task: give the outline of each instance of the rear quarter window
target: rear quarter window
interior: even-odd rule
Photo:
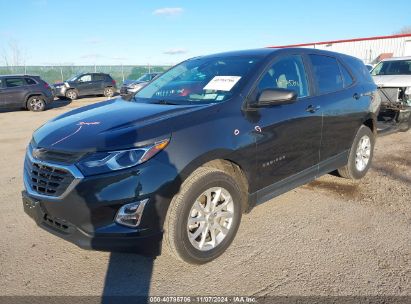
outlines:
[[[360,79],[365,82],[374,83],[374,82],[369,71],[365,65],[362,61],[356,58],[350,57],[346,58],[343,58],[346,60],[344,60],[348,65],[353,73]]]
[[[339,64],[343,80],[344,87],[348,87],[352,85],[354,81],[351,75],[345,66],[340,63],[341,64]]]
[[[25,78],[25,80],[28,86],[29,85],[33,85],[37,84],[36,81],[31,78]]]

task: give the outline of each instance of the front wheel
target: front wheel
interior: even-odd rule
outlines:
[[[76,90],[72,89],[68,90],[67,90],[65,94],[65,97],[70,100],[76,100],[78,98],[78,94]]]
[[[362,125],[358,131],[355,137],[349,154],[348,161],[347,165],[337,170],[340,176],[346,178],[354,180],[360,179],[365,176],[370,167],[373,156],[373,152],[375,143],[375,137],[372,131],[366,126]]]
[[[39,96],[33,96],[29,98],[27,102],[27,109],[31,111],[36,112],[44,111],[46,106],[46,103],[43,97]]]
[[[165,224],[165,243],[176,257],[186,262],[194,264],[201,264],[206,263],[216,258],[226,250],[234,239],[240,223],[244,198],[241,190],[235,179],[224,171],[215,168],[201,167],[194,172],[183,184],[179,193],[175,195],[170,205]]]

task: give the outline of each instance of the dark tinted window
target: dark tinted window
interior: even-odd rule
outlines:
[[[35,85],[36,83],[33,79],[29,78],[25,78],[26,83],[29,85]]]
[[[280,88],[292,90],[296,92],[299,97],[304,97],[308,95],[307,77],[305,71],[303,62],[301,56],[293,55],[282,58],[275,62],[263,77],[260,82],[258,88],[260,92],[265,89],[273,89]]]
[[[93,77],[93,81],[104,81],[106,78],[107,77],[103,74],[94,74]]]
[[[343,89],[343,80],[338,63],[336,59],[332,57],[319,55],[308,55],[310,56],[314,71],[316,83],[320,94],[322,94],[337,91]]]
[[[343,79],[344,87],[348,87],[349,86],[353,83],[353,79],[352,77],[346,68],[341,64],[340,63],[340,68],[342,75]]]
[[[6,83],[6,87],[15,87],[24,86],[25,84],[23,78],[6,78],[5,83]]]

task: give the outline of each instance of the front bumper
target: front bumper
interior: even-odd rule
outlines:
[[[67,191],[55,193],[59,196],[50,196],[38,193],[31,183],[30,168],[26,163],[33,160],[27,153],[24,174],[26,191],[23,191],[23,204],[25,212],[42,228],[82,248],[106,251],[131,252],[152,256],[160,254],[163,225],[167,210],[172,197],[178,190],[176,169],[165,161],[166,154],[159,153],[150,162],[137,167],[110,173],[87,177],[79,176],[68,166],[64,167],[73,174],[74,178]],[[144,209],[140,225],[136,228],[127,227],[114,222],[117,212],[123,205],[144,199],[149,199]],[[33,161],[42,165],[56,166],[36,159]],[[62,170],[62,166],[56,168]]]
[[[46,209],[42,201],[35,200],[28,196],[27,192],[23,191],[22,194],[23,205],[25,213],[33,219],[39,227],[80,247],[80,248],[104,251],[113,251],[137,253],[152,256],[158,256],[161,252],[161,247],[162,233],[160,232],[149,234],[144,234],[144,231],[141,231],[124,228],[114,224],[104,233],[96,234],[89,234],[63,219],[57,218],[50,215]]]
[[[52,88],[53,94],[56,97],[65,97],[66,90],[67,90],[66,86],[62,86],[57,88],[55,87]]]

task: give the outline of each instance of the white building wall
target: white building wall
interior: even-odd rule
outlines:
[[[393,53],[393,57],[411,56],[411,36],[406,37],[390,38],[385,39],[365,40],[360,41],[344,42],[329,44],[315,44],[306,47],[310,47],[327,50],[338,52],[354,56],[361,59],[367,63],[374,63],[379,55],[383,53]]]

